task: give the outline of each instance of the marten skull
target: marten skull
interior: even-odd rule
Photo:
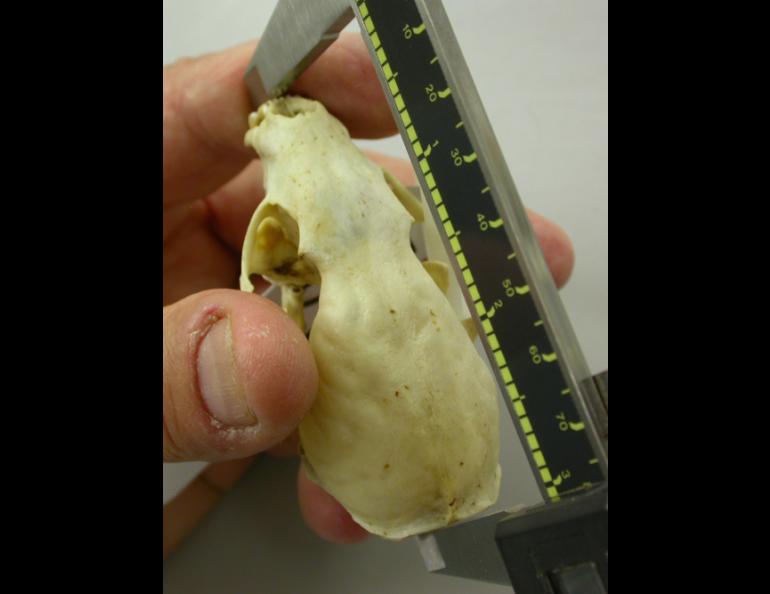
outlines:
[[[309,337],[320,377],[318,398],[299,427],[303,461],[310,477],[334,496],[363,528],[382,537],[396,539],[436,529],[482,511],[497,500],[500,481],[497,388],[490,372],[444,294],[448,270],[438,263],[421,263],[411,249],[409,238],[411,223],[422,220],[422,205],[391,176],[366,158],[351,140],[345,127],[319,103],[295,96],[271,100],[250,116],[245,141],[261,155],[267,194],[250,221],[242,254],[241,289],[253,292],[252,275],[260,275],[284,287],[283,307],[299,324],[304,325],[302,291],[307,284],[320,284],[319,308]]]

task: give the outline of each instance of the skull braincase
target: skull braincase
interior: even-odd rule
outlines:
[[[440,277],[435,268],[426,270],[410,248],[409,234],[412,223],[422,217],[420,203],[358,150],[344,126],[319,103],[295,96],[271,100],[250,116],[246,140],[262,157],[266,195],[250,222],[242,257],[241,289],[253,292],[252,275],[257,274],[290,288],[321,283],[319,308],[309,337],[321,380],[317,400],[299,427],[304,463],[310,477],[336,498],[369,532],[395,539],[436,529],[479,512],[496,502],[500,480],[497,391],[492,376],[434,278]]]

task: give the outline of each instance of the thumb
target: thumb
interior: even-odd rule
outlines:
[[[195,294],[164,308],[163,406],[164,426],[164,461],[208,460],[215,461],[245,457],[267,449],[289,436],[312,405],[317,392],[318,376],[313,355],[305,336],[279,307],[261,296],[233,290],[212,290]]]

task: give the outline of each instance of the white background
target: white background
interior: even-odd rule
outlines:
[[[608,0],[444,0],[444,4],[522,199],[527,206],[555,220],[568,232],[575,246],[576,264],[570,284],[560,293],[593,373],[608,368]],[[293,483],[296,461],[258,460],[239,487],[206,519],[186,545],[164,564],[165,592],[315,592],[395,593],[400,592],[511,592],[505,588],[425,573],[413,541],[394,544],[372,539],[363,545],[340,547],[323,544],[306,530],[297,514]],[[219,50],[262,34],[276,0],[164,0],[163,64],[179,58]],[[385,140],[360,143],[385,153],[407,157],[399,136]]]

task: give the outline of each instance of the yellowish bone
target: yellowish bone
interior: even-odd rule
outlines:
[[[266,196],[254,214],[245,238],[242,259],[241,289],[252,290],[250,275],[259,274],[286,287],[281,302],[299,324],[303,297],[292,288],[320,283],[320,301],[309,339],[319,373],[319,390],[315,403],[299,426],[303,461],[311,477],[339,501],[362,527],[385,538],[396,539],[434,530],[481,512],[497,500],[500,482],[497,388],[489,369],[468,338],[468,332],[444,294],[449,280],[447,266],[421,263],[411,249],[409,238],[412,223],[423,220],[423,206],[389,174],[367,159],[351,140],[347,130],[320,103],[295,96],[268,101],[251,118],[246,140],[260,155],[265,171]]]

